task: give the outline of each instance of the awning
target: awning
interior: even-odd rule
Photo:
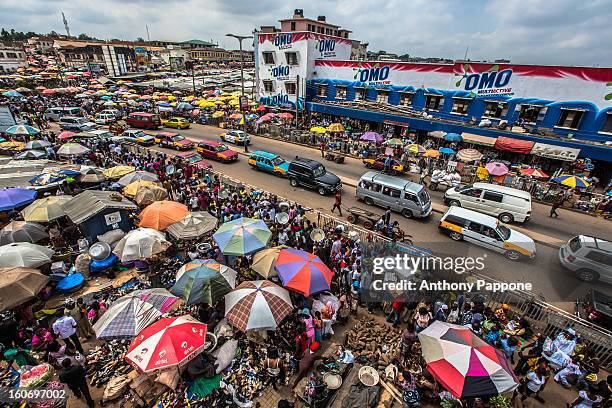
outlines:
[[[512,152],[522,154],[530,154],[535,142],[516,139],[501,136],[497,138],[497,139],[494,145],[495,148],[499,150]]]
[[[571,111],[587,112],[588,111],[587,109],[579,108],[565,107],[561,107],[560,110]]]
[[[463,143],[469,143],[481,145],[490,147],[495,145],[496,138],[473,134],[465,132],[461,134],[463,138]]]
[[[542,157],[566,161],[574,161],[577,159],[580,152],[580,149],[559,146],[536,142],[532,148],[531,153]]]
[[[469,101],[474,100],[474,97],[467,97],[457,96],[453,96],[452,99],[471,100]]]

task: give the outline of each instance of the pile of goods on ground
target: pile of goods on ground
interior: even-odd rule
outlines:
[[[130,342],[126,340],[111,340],[91,350],[87,356],[87,370],[91,386],[100,387],[108,382],[112,378],[129,372],[134,368],[127,363],[124,357],[129,346]]]
[[[387,325],[380,323],[366,317],[364,317],[355,324],[351,330],[346,333],[345,342],[345,348],[351,350],[357,361],[363,364],[370,365],[381,370],[391,363],[394,359],[400,357],[400,350],[401,330],[392,328]]]

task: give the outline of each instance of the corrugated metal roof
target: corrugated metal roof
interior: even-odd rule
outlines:
[[[136,210],[137,206],[117,192],[91,190],[79,194],[73,198],[70,202],[66,203],[63,207],[68,217],[76,224],[82,223],[97,214],[106,209],[117,209]],[[116,197],[121,199],[116,200],[110,197]]]

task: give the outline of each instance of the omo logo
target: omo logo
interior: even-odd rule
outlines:
[[[277,34],[274,38],[274,45],[280,48],[289,46],[292,44],[293,38],[291,33],[283,33],[281,34]]]
[[[318,42],[317,47],[318,51],[322,53],[327,52],[331,52],[335,50],[336,40],[334,39],[319,39]]]
[[[481,90],[481,89],[500,88],[507,86],[512,76],[512,69],[505,69],[500,71],[491,71],[480,73],[476,73],[470,74],[465,77],[465,90],[472,91],[476,89]]]
[[[275,95],[262,97],[260,99],[260,103],[261,103],[268,106],[283,105],[290,104],[289,97],[289,95],[285,94],[279,94]]]
[[[270,71],[273,77],[277,78],[280,77],[288,77],[289,75],[290,67],[287,65],[282,65],[271,68]]]
[[[359,68],[355,74],[353,79],[357,79],[361,82],[376,82],[387,81],[389,77],[390,71],[389,66],[385,66],[381,67],[377,64],[373,67],[365,68]]]

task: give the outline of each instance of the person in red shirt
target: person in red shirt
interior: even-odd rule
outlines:
[[[337,191],[335,194],[335,202],[331,210],[332,214],[336,208],[338,209],[339,213],[339,214],[342,218],[342,213],[341,206],[342,200],[340,191]]]
[[[397,299],[392,302],[392,309],[391,311],[387,317],[387,322],[392,322],[394,327],[398,326],[400,322],[400,316],[405,303],[404,301]]]

